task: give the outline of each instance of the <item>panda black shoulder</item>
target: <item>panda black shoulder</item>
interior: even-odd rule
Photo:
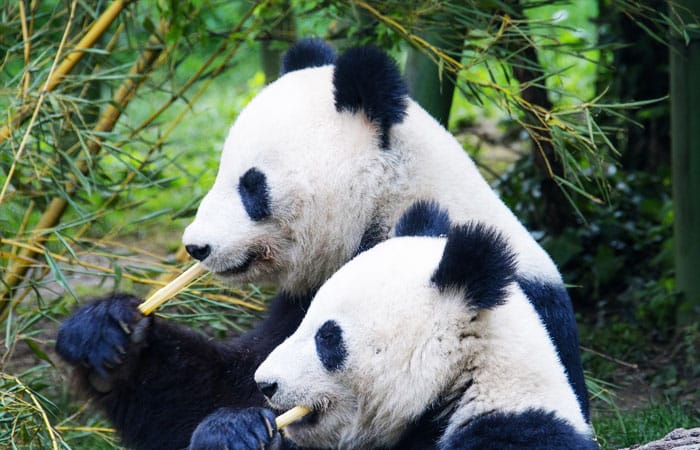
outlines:
[[[592,440],[589,436],[579,432],[569,423],[552,412],[545,411],[540,409],[528,409],[521,412],[492,412],[472,419],[467,425],[448,436],[444,436],[440,448],[444,450],[452,450],[488,448],[550,449],[595,450],[599,448],[596,442]]]

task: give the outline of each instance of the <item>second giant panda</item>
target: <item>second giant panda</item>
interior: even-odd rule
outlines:
[[[287,427],[286,436],[303,448],[345,449],[439,450],[597,449],[589,424],[581,412],[574,393],[542,321],[517,281],[516,257],[505,237],[492,227],[474,221],[447,229],[444,214],[433,203],[414,206],[399,224],[399,237],[383,242],[347,263],[321,287],[298,330],[270,354],[257,370],[255,378],[273,408],[281,411],[301,404],[313,409],[313,415]],[[237,430],[244,436],[252,427]],[[249,448],[234,442],[232,448]],[[447,237],[431,237],[444,231]]]

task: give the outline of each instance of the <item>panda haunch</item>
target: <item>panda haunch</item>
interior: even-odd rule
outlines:
[[[285,434],[297,445],[310,448],[349,449],[525,449],[530,448],[597,449],[556,352],[539,317],[516,280],[515,257],[502,235],[480,223],[453,227],[445,237],[397,237],[381,243],[347,263],[321,287],[297,331],[269,355],[254,375],[273,408],[283,410],[298,405],[312,406],[314,417],[288,426]]]
[[[336,59],[333,50],[321,41],[305,40],[291,48],[282,64],[287,72],[252,99],[233,124],[225,143],[218,175],[182,239],[188,251],[206,267],[231,283],[269,283],[279,287],[279,294],[269,304],[268,315],[249,332],[228,341],[217,341],[154,316],[144,319],[137,309],[138,299],[114,295],[81,308],[61,326],[56,344],[57,352],[75,367],[78,378],[104,411],[127,445],[139,449],[180,448],[186,446],[197,424],[220,408],[263,405],[264,399],[253,382],[253,372],[270,351],[296,330],[319,286],[354,255],[387,238],[400,213],[418,198],[438,199],[457,223],[475,220],[494,226],[505,236],[516,255],[517,281],[542,318],[563,362],[585,415],[589,413],[578,348],[577,333],[571,305],[555,265],[485,182],[457,141],[406,95],[406,87],[394,62],[377,48],[352,49]]]

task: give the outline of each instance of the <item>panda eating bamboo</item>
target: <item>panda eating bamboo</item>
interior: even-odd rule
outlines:
[[[268,354],[298,328],[318,288],[338,269],[357,254],[386,239],[403,211],[418,199],[436,199],[457,225],[477,221],[500,232],[514,254],[514,283],[538,315],[561,362],[584,419],[588,420],[588,400],[580,361],[577,332],[572,307],[560,275],[552,260],[487,184],[457,140],[407,95],[407,89],[395,63],[383,52],[373,47],[352,48],[338,57],[326,43],[306,39],[291,48],[284,59],[282,76],[259,93],[238,116],[226,139],[216,180],[182,237],[187,250],[206,268],[230,283],[265,282],[278,287],[278,294],[269,304],[268,315],[249,332],[225,341],[212,340],[197,332],[156,317],[144,317],[138,309],[139,299],[117,294],[82,307],[60,327],[56,345],[58,353],[75,367],[85,391],[94,398],[118,431],[126,445],[141,450],[186,447],[195,428],[208,417],[236,422],[239,408],[263,406],[265,398],[258,392],[252,375]]]
[[[301,448],[356,450],[460,450],[549,449],[584,450],[597,448],[555,350],[538,315],[516,281],[515,257],[505,238],[494,229],[477,222],[450,227],[446,213],[433,203],[421,202],[412,207],[396,228],[399,237],[383,242],[347,263],[322,286],[296,332],[270,354],[257,370],[254,378],[274,409],[285,410],[301,404],[313,410],[311,415],[287,427],[285,442],[266,425],[265,410],[259,409],[260,420],[246,422],[247,413],[225,436],[227,449]],[[216,429],[205,424],[196,432],[191,450],[214,448],[198,445]]]

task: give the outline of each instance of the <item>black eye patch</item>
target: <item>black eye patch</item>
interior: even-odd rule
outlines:
[[[260,221],[270,216],[270,197],[265,174],[253,166],[239,179],[238,191],[241,197],[243,205],[250,218],[255,221]]]
[[[318,330],[315,336],[315,343],[318,356],[323,365],[328,371],[333,372],[341,369],[347,356],[347,352],[342,334],[342,330],[338,324],[331,320],[324,323]]]

